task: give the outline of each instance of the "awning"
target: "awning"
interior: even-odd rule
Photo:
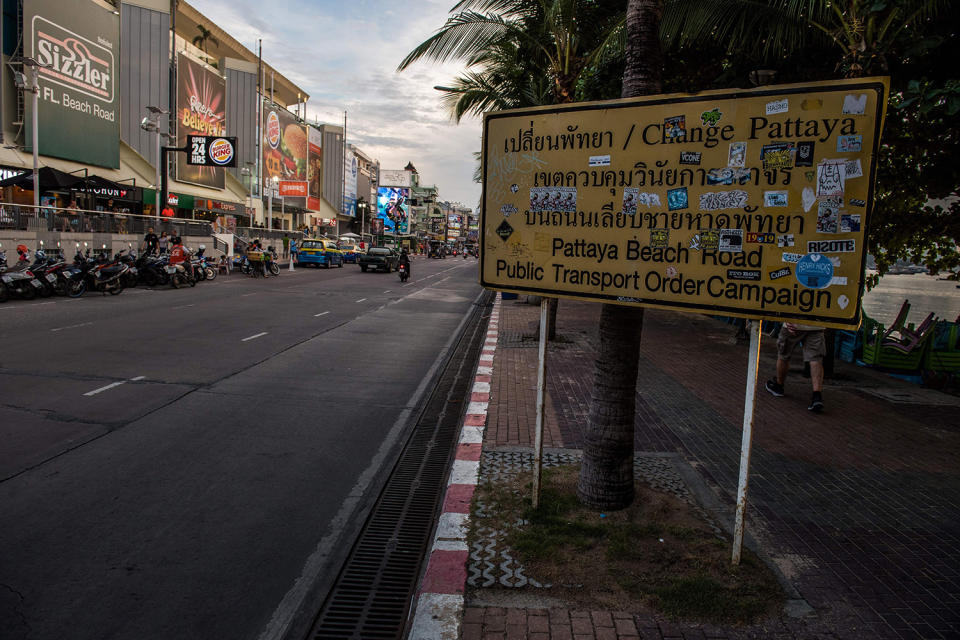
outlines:
[[[67,190],[84,186],[84,179],[73,174],[67,173],[51,167],[43,167],[38,170],[39,185],[40,191]],[[26,190],[33,190],[33,171],[27,171],[26,173],[0,181],[0,187],[18,186]]]

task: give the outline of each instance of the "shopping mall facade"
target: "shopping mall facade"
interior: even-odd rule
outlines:
[[[179,218],[215,221],[220,225],[242,227],[262,225],[279,229],[309,228],[320,233],[353,223],[357,194],[344,193],[345,171],[356,165],[354,153],[345,154],[343,126],[307,124],[304,120],[309,94],[263,60],[278,52],[258,51],[258,43],[243,44],[186,2],[161,0],[28,0],[3,3],[3,67],[15,72],[2,74],[0,179],[33,170],[33,99],[28,58],[40,63],[37,104],[39,166],[54,168],[76,176],[98,176],[97,186],[68,190],[42,189],[42,202],[49,207],[66,207],[73,200],[80,209],[101,210],[108,206],[130,214],[156,215],[157,163],[169,176],[167,204]],[[183,147],[189,134],[236,136],[236,166],[225,168],[188,166],[185,153],[171,151],[158,163],[158,146]],[[33,191],[13,186],[2,189],[4,203],[32,204]],[[371,172],[368,158],[366,190],[371,193]]]

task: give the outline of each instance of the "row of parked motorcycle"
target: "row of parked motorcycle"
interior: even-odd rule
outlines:
[[[72,262],[68,262],[60,252],[49,255],[42,250],[35,251],[32,261],[26,247],[21,245],[17,247],[18,259],[13,266],[7,267],[6,252],[0,248],[0,303],[11,297],[28,299],[58,295],[76,298],[91,290],[105,294],[118,295],[126,288],[141,285],[155,287],[168,285],[172,287],[195,286],[198,281],[217,278],[217,268],[213,260],[205,257],[202,245],[187,263],[170,264],[168,255],[138,255],[132,250],[123,250],[110,257],[109,253],[91,254],[88,248],[84,254],[78,250]]]

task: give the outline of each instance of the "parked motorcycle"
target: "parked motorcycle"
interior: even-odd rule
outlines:
[[[112,261],[108,257],[96,258],[90,257],[88,248],[86,258],[78,254],[74,261],[77,267],[84,270],[87,287],[93,290],[114,295],[120,294],[124,288],[124,277],[130,268],[119,260],[120,254],[116,255]]]
[[[6,252],[0,249],[0,281],[3,291],[1,302],[12,296],[16,296],[25,299],[33,299],[44,289],[43,285],[28,268],[27,254],[21,252],[17,264],[8,269],[6,265]]]
[[[183,263],[173,264],[168,264],[163,268],[169,277],[172,288],[178,288],[183,285],[187,284],[191,287],[196,286],[196,280],[184,266]]]

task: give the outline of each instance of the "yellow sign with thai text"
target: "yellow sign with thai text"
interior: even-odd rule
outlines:
[[[888,78],[861,79],[706,92],[694,95],[668,95],[488,113],[484,119],[481,231],[481,285],[497,290],[778,320],[791,319],[838,328],[858,325],[877,154],[889,88]]]

